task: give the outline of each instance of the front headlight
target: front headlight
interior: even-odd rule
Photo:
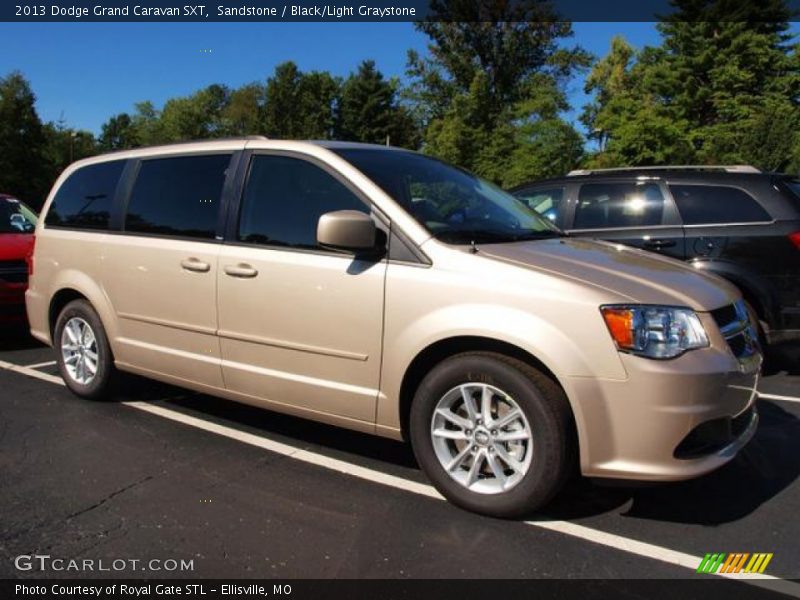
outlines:
[[[692,309],[647,305],[603,305],[600,309],[609,331],[619,350],[650,358],[667,359],[676,357],[689,350],[709,346],[708,337],[696,313]]]

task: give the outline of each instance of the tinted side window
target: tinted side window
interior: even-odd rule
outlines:
[[[17,200],[12,198],[0,198],[0,233],[31,233],[35,230],[36,220],[33,214]]]
[[[683,221],[686,224],[737,223],[770,221],[771,217],[749,194],[738,188],[719,186],[695,185],[670,185],[670,190],[674,198]]]
[[[59,188],[45,218],[45,226],[97,230],[107,230],[115,191],[126,161],[119,160],[86,166],[74,172]]]
[[[319,167],[306,161],[292,157],[259,155],[253,158],[242,204],[239,226],[238,239],[245,242],[302,248],[317,248],[316,234],[319,217],[325,213],[338,210],[359,210],[366,213],[369,209],[356,195],[331,175]]]
[[[219,155],[206,155],[146,160],[142,162],[129,202],[125,223],[125,231],[161,235],[207,239],[214,239],[219,210],[221,195],[230,158],[229,154]]]
[[[536,189],[520,190],[514,194],[532,209],[541,215],[554,222],[561,208],[563,197],[563,188],[551,188],[549,189]]]
[[[585,184],[581,187],[575,217],[574,229],[633,227],[645,227],[661,224],[664,205],[663,197],[659,185],[652,183],[620,183]]]

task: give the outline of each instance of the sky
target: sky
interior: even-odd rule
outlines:
[[[326,70],[335,75],[346,76],[364,59],[372,58],[386,77],[405,77],[406,51],[413,49],[425,54],[428,39],[408,23],[84,23],[0,23],[0,39],[4,48],[0,55],[0,77],[18,69],[28,79],[37,98],[37,110],[42,121],[65,120],[67,127],[99,133],[102,123],[115,114],[132,111],[134,103],[150,99],[159,109],[170,97],[186,95],[215,82],[234,87],[255,81],[264,81],[279,63],[292,59],[303,70]],[[654,23],[616,23],[585,22],[573,24],[575,35],[564,43],[571,45],[578,44],[598,57],[606,55],[613,35],[621,34],[635,47],[658,44],[659,36]],[[584,73],[569,84],[568,94],[573,110],[565,116],[574,122],[587,99],[582,90]]]

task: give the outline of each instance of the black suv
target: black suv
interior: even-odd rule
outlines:
[[[800,179],[787,175],[761,172],[751,166],[688,167],[647,167],[571,171],[566,177],[527,183],[511,190],[514,195],[571,235],[598,238],[641,248],[684,260],[727,279],[737,285],[759,316],[764,333],[770,343],[800,338]]]

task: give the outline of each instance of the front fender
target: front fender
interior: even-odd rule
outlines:
[[[378,403],[377,426],[400,431],[402,418],[400,411],[400,392],[404,376],[415,359],[428,348],[437,343],[459,337],[478,337],[510,344],[532,355],[551,371],[566,393],[581,431],[583,422],[581,408],[575,401],[569,378],[582,377],[603,377],[609,379],[625,380],[627,374],[602,320],[597,319],[598,331],[589,333],[580,340],[570,338],[563,328],[529,312],[510,307],[501,309],[497,305],[463,304],[435,310],[410,323],[385,343],[381,392]]]

